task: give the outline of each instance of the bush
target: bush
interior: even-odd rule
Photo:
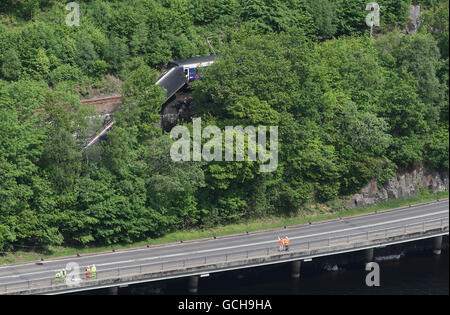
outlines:
[[[53,85],[63,81],[72,81],[79,82],[82,76],[82,73],[80,69],[76,66],[72,66],[69,64],[65,64],[59,66],[50,73],[49,78],[49,82]]]
[[[9,49],[5,54],[2,60],[1,72],[4,78],[8,80],[17,80],[19,77],[21,73],[22,69],[22,65],[17,53],[18,52],[14,49]]]
[[[108,68],[108,64],[103,60],[97,60],[93,62],[92,67],[90,72],[91,76],[98,78],[99,78],[107,72]]]

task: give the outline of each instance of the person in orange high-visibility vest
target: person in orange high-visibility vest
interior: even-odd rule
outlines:
[[[86,271],[86,280],[89,280],[90,272],[90,266],[87,266]]]
[[[282,237],[280,238],[279,236],[279,242],[280,248],[279,246],[279,251],[283,251],[284,247],[284,241]]]
[[[289,239],[286,235],[285,241],[284,239],[285,247],[286,252],[289,248],[289,246],[288,248],[289,244],[290,240]]]

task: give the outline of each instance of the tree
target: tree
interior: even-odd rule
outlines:
[[[95,62],[100,59],[95,49],[93,44],[88,36],[84,36],[81,32],[76,38],[76,46],[77,48],[75,54],[75,62],[85,74],[92,74],[92,66]]]
[[[437,42],[439,49],[440,47],[441,54],[444,59],[449,57],[449,0],[445,1],[439,1],[442,2],[431,6],[424,14],[424,21],[421,26],[421,29],[425,29],[432,34]]]
[[[2,74],[5,79],[14,81],[18,79],[21,73],[22,69],[22,65],[19,57],[16,50],[14,49],[8,49],[3,57],[1,70]]]
[[[297,27],[303,29],[308,29],[313,22],[311,15],[306,10],[306,6],[304,1],[292,1],[286,2],[278,0],[275,1],[265,0],[248,1],[243,8],[240,16],[243,21],[251,26],[255,27],[258,31],[258,33],[268,33],[285,31],[293,27]]]
[[[67,108],[61,104],[55,104],[52,106],[47,106],[45,111],[48,115],[47,119],[51,126],[47,128],[47,140],[44,146],[44,150],[41,158],[40,165],[47,175],[53,184],[55,191],[62,193],[68,191],[73,191],[81,171],[81,152],[80,148],[77,144],[76,139],[72,134],[77,131],[77,125],[72,125],[74,116],[69,115]]]
[[[123,85],[123,96],[125,97],[121,112],[118,118],[128,122],[129,124],[137,127],[139,140],[160,133],[160,129],[155,125],[159,123],[160,118],[159,114],[161,107],[165,100],[165,90],[155,85],[157,74],[146,65],[141,65],[129,74]]]
[[[400,42],[399,46],[393,53],[400,67],[413,74],[418,81],[418,92],[425,104],[430,105],[439,104],[442,98],[442,94],[440,93],[441,87],[436,73],[440,65],[439,57],[440,58],[439,50],[433,37],[429,34],[417,33],[411,36],[404,36]]]
[[[128,47],[124,39],[120,38],[116,36],[114,36],[109,39],[109,44],[105,52],[105,59],[109,65],[109,70],[110,68],[111,73],[119,73],[122,68],[129,57]]]
[[[337,21],[336,14],[336,4],[328,0],[308,0],[308,12],[313,16],[317,34],[319,38],[325,39],[326,38],[331,38],[335,34],[337,29],[336,25]]]
[[[205,186],[204,178],[204,174],[202,169],[203,163],[179,162],[171,161],[170,150],[173,141],[166,135],[160,137],[152,139],[148,144],[145,155],[146,165],[146,173],[150,175],[147,182],[148,207],[157,211],[163,216],[167,216],[170,222],[183,229],[191,228],[198,224],[202,220],[201,213],[197,207],[197,202],[195,195],[198,189]]]
[[[0,246],[8,248],[11,241],[16,241],[22,243],[36,241],[36,233],[39,233],[40,227],[36,212],[30,208],[29,202],[33,198],[32,181],[33,176],[37,173],[38,168],[35,164],[39,158],[43,138],[42,131],[36,130],[34,120],[23,122],[19,122],[17,113],[14,110],[6,109],[0,110],[0,218],[2,234],[0,238]]]
[[[367,26],[365,22],[365,18],[369,11],[365,11],[365,6],[368,2],[363,0],[350,1],[342,0],[338,0],[337,3],[337,36],[342,35],[350,35],[357,36],[363,34],[367,30]]]
[[[225,0],[208,0],[204,1],[196,0],[188,2],[188,11],[193,18],[195,24],[199,25],[218,24],[225,25],[231,22],[235,21],[239,11],[240,5],[238,1],[236,0],[229,1]]]
[[[449,140],[448,123],[443,125],[427,139],[426,143],[425,156],[425,162],[434,169],[439,170],[449,170]]]

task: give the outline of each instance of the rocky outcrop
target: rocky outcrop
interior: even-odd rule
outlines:
[[[161,115],[161,119],[160,126],[164,131],[168,132],[181,121],[184,122],[190,122],[194,113],[194,104],[190,95],[190,91],[186,88],[176,93],[175,97],[165,105],[162,111]]]
[[[449,189],[449,176],[448,172],[438,172],[421,166],[409,171],[398,172],[396,176],[380,187],[377,181],[375,180],[370,181],[366,186],[362,188],[360,192],[354,195],[346,205],[348,207],[355,207],[371,205],[390,199],[395,199],[413,196],[417,196],[421,189],[427,189],[434,193],[440,191],[445,191]]]
[[[406,30],[405,30],[407,34],[413,34],[417,32],[423,20],[421,18],[421,10],[420,5],[411,5],[409,11],[410,15],[410,19],[406,26]]]

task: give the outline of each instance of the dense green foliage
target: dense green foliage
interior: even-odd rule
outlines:
[[[250,217],[297,214],[306,201],[324,202],[354,193],[374,177],[383,183],[398,169],[420,164],[447,171],[449,166],[448,101],[448,1],[423,1],[423,24],[417,33],[408,35],[403,31],[412,0],[379,0],[381,24],[375,31],[376,38],[369,38],[369,29],[365,23],[367,0],[325,0],[102,0],[80,1],[80,26],[67,26],[65,4],[55,0],[7,1],[0,3],[0,250],[9,250],[15,246],[112,244],[127,243],[164,234],[174,230],[223,224]],[[173,140],[157,126],[165,91],[154,85],[158,74],[171,60],[212,54],[206,36],[221,58],[204,72],[205,79],[192,84],[197,116],[202,117],[202,125],[233,126],[279,126],[279,165],[274,173],[260,173],[258,162],[173,162],[168,154]],[[114,115],[115,125],[99,145],[82,150],[82,146],[100,125],[93,109],[81,105],[79,91],[101,82],[106,74],[122,79],[123,105]]]

